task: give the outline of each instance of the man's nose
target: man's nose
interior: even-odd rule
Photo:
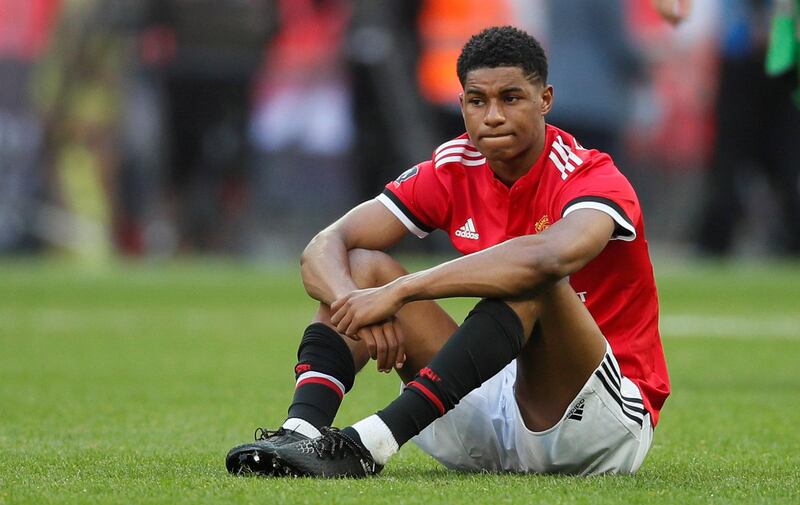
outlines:
[[[484,123],[488,126],[494,127],[501,124],[505,122],[505,119],[502,108],[496,101],[490,101],[484,117]]]

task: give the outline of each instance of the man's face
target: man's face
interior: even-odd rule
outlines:
[[[527,160],[530,153],[537,155],[545,136],[544,115],[550,110],[553,95],[551,86],[529,81],[519,67],[478,68],[467,73],[464,85],[464,91],[460,98],[463,117],[469,137],[483,155],[491,161],[511,162],[516,159]]]

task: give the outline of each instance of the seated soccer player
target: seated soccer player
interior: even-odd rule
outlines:
[[[459,96],[467,133],[436,148],[432,158],[404,172],[374,199],[358,206],[317,235],[302,254],[302,277],[308,293],[321,304],[299,345],[294,398],[283,426],[275,431],[257,430],[257,441],[231,449],[225,465],[234,474],[366,477],[377,473],[409,439],[450,469],[585,474],[636,472],[648,452],[661,408],[670,390],[659,333],[657,296],[640,207],[633,189],[608,156],[544,121],[553,104],[553,87],[547,84],[547,60],[538,41],[513,27],[492,27],[472,37],[462,50],[456,67],[464,92]],[[382,410],[342,430],[329,427],[345,394],[353,387],[355,375],[372,358],[382,372],[395,369],[406,385],[401,394]],[[384,251],[409,232],[423,238],[436,228],[446,231],[463,257],[411,274]],[[434,300],[461,296],[482,298],[459,327]]]

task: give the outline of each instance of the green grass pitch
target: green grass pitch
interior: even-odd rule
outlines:
[[[282,420],[293,388],[292,368],[297,340],[315,305],[304,296],[295,265],[261,267],[212,262],[162,265],[121,265],[97,271],[46,262],[8,261],[0,263],[0,504],[41,503],[310,503],[404,504],[409,503],[576,503],[594,504],[680,503],[800,503],[800,265],[678,265],[656,268],[662,305],[662,330],[674,391],[666,406],[648,459],[637,476],[580,478],[552,476],[461,474],[447,471],[413,446],[404,447],[379,478],[362,481],[238,478],[227,475],[222,461],[229,447],[250,439],[255,426],[277,426]],[[336,421],[342,426],[377,410],[397,393],[398,380],[368,368],[359,377]],[[468,301],[450,300],[445,305],[460,318],[468,311]]]

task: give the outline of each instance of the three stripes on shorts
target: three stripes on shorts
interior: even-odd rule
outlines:
[[[595,375],[599,378],[604,387],[611,397],[619,406],[623,414],[641,427],[642,426],[644,417],[647,412],[644,407],[643,401],[639,398],[625,396],[622,391],[622,376],[616,364],[612,359],[610,355],[606,354],[599,368],[595,371]]]

